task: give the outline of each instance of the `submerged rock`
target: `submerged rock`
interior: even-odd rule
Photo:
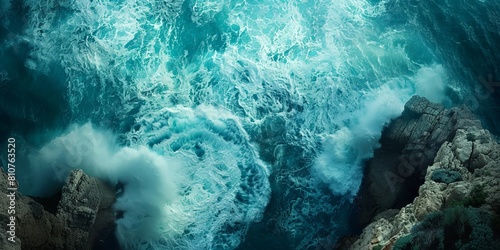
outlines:
[[[41,204],[29,197],[24,196],[16,191],[16,243],[8,242],[5,230],[0,230],[0,249],[48,249],[52,250],[63,249],[91,249],[98,234],[102,231],[114,225],[114,214],[111,208],[115,198],[114,191],[101,181],[87,175],[81,170],[73,170],[68,177],[62,191],[62,195],[55,215],[45,210]],[[9,203],[5,188],[0,190],[0,207],[1,211],[7,211]],[[0,175],[0,186],[7,187],[7,177],[2,168]],[[0,215],[0,223],[6,225],[9,219],[8,215],[3,212]]]

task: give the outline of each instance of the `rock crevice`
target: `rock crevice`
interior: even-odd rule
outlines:
[[[495,215],[500,214],[500,146],[488,131],[482,128],[480,123],[467,108],[463,107],[447,110],[435,104],[430,105],[424,98],[414,97],[406,106],[405,113],[391,124],[385,133],[386,145],[394,139],[397,144],[404,145],[403,153],[415,143],[423,142],[429,145],[438,145],[437,148],[432,147],[421,149],[430,152],[425,157],[433,156],[429,165],[424,164],[430,159],[419,160],[416,170],[423,174],[422,184],[418,188],[418,195],[410,202],[398,210],[390,209],[393,200],[403,192],[389,194],[389,202],[382,203],[373,198],[363,202],[363,206],[376,205],[376,209],[365,212],[365,220],[372,221],[364,229],[358,240],[348,248],[341,249],[391,249],[398,239],[411,233],[414,226],[425,219],[431,213],[462,204],[477,206],[482,211]],[[373,182],[376,176],[374,169],[392,171],[402,178],[418,178],[418,176],[405,177],[395,171],[397,163],[391,162],[382,166],[383,159],[371,161],[368,171],[370,175],[364,180],[368,183]],[[372,185],[365,185],[364,189],[365,195],[375,194],[379,191]],[[397,190],[404,186],[404,180],[397,182],[385,182],[384,185],[395,185]],[[429,115],[440,115],[431,127],[428,119],[423,117]],[[426,131],[432,140],[419,138],[415,135]],[[404,132],[405,127],[410,127],[412,132]],[[386,212],[380,213],[385,208]],[[424,128],[432,128],[430,131]]]
[[[389,126],[383,130],[381,141],[381,147],[374,152],[374,156],[367,164],[357,200],[360,208],[359,215],[359,224],[363,226],[368,224],[379,213],[389,209],[399,209],[412,201],[418,194],[418,187],[423,184],[427,169],[432,163],[441,145],[446,141],[451,141],[454,137],[457,130],[472,127],[481,128],[481,124],[465,106],[446,109],[441,105],[430,102],[426,99],[415,95],[405,104],[405,108],[401,116],[391,122]],[[471,151],[463,148],[464,157],[469,158]]]

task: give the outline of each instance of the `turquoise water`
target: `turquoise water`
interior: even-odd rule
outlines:
[[[14,135],[24,146],[18,165],[21,190],[27,194],[46,196],[58,189],[70,169],[82,168],[88,173],[115,183],[125,183],[115,207],[125,215],[117,223],[117,236],[124,249],[326,249],[354,228],[348,216],[361,181],[363,161],[372,156],[384,125],[400,114],[406,101],[415,93],[448,106],[465,103],[482,118],[488,128],[498,132],[498,92],[487,92],[479,78],[496,80],[499,73],[500,3],[493,1],[375,1],[359,0],[324,1],[316,0],[292,1],[211,1],[110,0],[38,1],[3,1],[0,6],[1,24],[0,38],[2,98],[0,104],[2,139]]]

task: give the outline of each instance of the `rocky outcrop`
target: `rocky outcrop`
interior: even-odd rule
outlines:
[[[474,122],[456,130],[451,140],[443,143],[437,153],[432,165],[427,168],[423,184],[419,188],[418,195],[413,201],[402,208],[394,215],[381,218],[375,218],[373,222],[366,227],[360,237],[349,249],[355,250],[362,249],[392,249],[393,244],[401,237],[410,234],[412,227],[425,218],[429,213],[483,198],[476,206],[493,214],[500,214],[500,146],[492,137],[488,131],[483,129]]]
[[[455,136],[457,130],[472,127],[481,128],[480,121],[464,106],[446,109],[442,105],[431,103],[426,99],[415,95],[406,103],[404,111],[400,117],[396,119],[383,131],[381,139],[381,147],[374,152],[374,157],[367,163],[361,187],[357,198],[357,202],[360,208],[359,215],[359,224],[363,226],[369,223],[379,213],[388,209],[394,208],[398,209],[408,204],[417,196],[419,186],[423,183],[427,171],[427,167],[431,165],[441,145],[446,141],[451,141]],[[458,149],[464,158],[468,152],[468,148]],[[484,160],[477,158],[478,162]]]
[[[94,238],[97,236],[96,233],[102,230],[108,225],[114,223],[114,217],[111,207],[114,202],[114,191],[101,181],[87,175],[81,170],[76,170],[71,172],[62,190],[62,196],[57,209],[57,216],[66,226],[72,230],[72,234],[68,236],[68,249],[83,249],[87,246],[91,246]]]
[[[62,190],[62,195],[55,215],[46,211],[42,205],[29,197],[24,196],[16,191],[16,206],[15,210],[16,224],[16,243],[8,242],[4,229],[0,234],[0,249],[79,249],[91,249],[95,238],[99,232],[114,224],[114,213],[110,210],[115,198],[114,191],[101,181],[87,175],[80,170],[75,170],[70,173]],[[0,207],[1,211],[7,211],[9,202],[5,188],[2,188],[0,196]],[[3,171],[0,174],[0,186],[7,187],[7,177]],[[6,213],[2,212],[0,216],[0,220],[3,225],[7,225],[9,218]]]
[[[47,249],[46,245],[60,245],[61,238],[68,234],[69,230],[64,230],[62,223],[53,215],[45,211],[42,206],[30,198],[15,191],[15,198],[12,209],[16,214],[8,214],[10,199],[7,195],[12,193],[6,190],[8,186],[7,177],[2,168],[0,168],[0,198],[0,222],[3,228],[0,231],[0,249],[21,249],[21,245],[25,249]],[[8,241],[8,236],[12,236],[5,229],[10,221],[10,216],[15,216],[15,243]],[[53,235],[56,237],[51,237]]]

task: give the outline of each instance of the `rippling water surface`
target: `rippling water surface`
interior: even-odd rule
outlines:
[[[142,249],[327,249],[342,235],[353,229],[347,216],[361,181],[363,161],[372,156],[384,124],[400,114],[406,101],[415,93],[448,106],[464,103],[470,106],[493,131],[498,130],[497,94],[484,88],[484,83],[499,81],[500,7],[498,1],[452,1],[346,0],[248,1],[144,0],[4,1],[0,5],[1,140],[13,135],[22,143],[18,166],[21,190],[27,194],[49,196],[60,186],[70,168],[82,168],[88,173],[115,183],[125,183],[115,207],[125,215],[117,221],[117,236],[123,248]]]

